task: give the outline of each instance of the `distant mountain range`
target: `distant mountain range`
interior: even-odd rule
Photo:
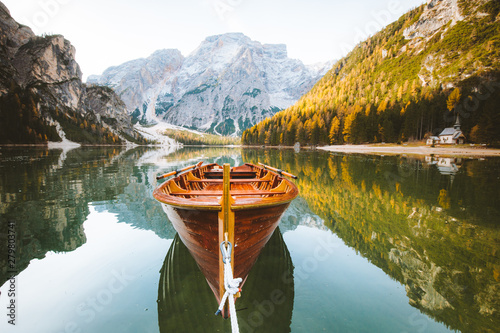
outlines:
[[[146,59],[137,59],[106,70],[102,75],[89,77],[87,85],[81,81],[81,70],[75,60],[75,48],[61,35],[35,36],[30,28],[19,24],[11,17],[7,8],[0,1],[0,143],[41,143],[65,140],[91,144],[144,143],[144,129],[132,125],[170,124],[177,131],[179,127],[222,135],[242,136],[243,143],[276,145],[377,142],[397,142],[422,139],[452,125],[459,115],[463,131],[468,141],[480,143],[500,143],[500,15],[500,0],[432,0],[408,13],[356,47],[345,57],[333,65],[329,63],[309,66],[288,57],[285,45],[263,45],[238,32],[209,37],[186,58],[177,50],[159,50]],[[174,140],[158,140],[167,144]]]
[[[500,142],[500,0],[432,0],[408,12],[399,19],[357,46],[345,57],[337,62],[323,78],[293,106],[243,132],[243,143],[250,144],[293,145],[296,141],[305,144],[326,144],[380,142],[399,142],[423,139],[427,136],[439,134],[443,129],[454,124],[458,114],[466,139],[470,142],[495,144]]]
[[[331,67],[334,62],[309,66],[304,65],[301,61],[288,58],[285,45],[268,45],[257,42],[240,33],[230,33],[206,38],[196,50],[185,58],[179,50],[159,50],[146,59],[133,60],[118,66],[109,68],[101,75],[89,76],[87,83],[103,85],[113,88],[125,103],[135,122],[145,123],[164,122],[193,129],[224,135],[238,135],[245,129],[293,104],[317,82]]]
[[[209,37],[186,58],[177,50],[159,50],[146,59],[137,59],[106,70],[102,75],[89,77],[87,84],[83,83],[81,70],[75,59],[75,48],[61,35],[36,36],[29,27],[17,23],[11,16],[4,4],[0,2],[0,143],[40,143],[68,141],[87,144],[105,144],[144,143],[147,128],[133,125],[149,125],[158,123],[158,128],[173,128],[175,132],[182,128],[223,135],[239,136],[243,130],[293,104],[319,80],[333,64],[329,63],[306,67],[302,62],[288,58],[285,45],[263,45],[238,32]],[[156,126],[148,132],[147,138],[165,144],[175,144],[174,140],[166,139],[163,132],[157,133]]]

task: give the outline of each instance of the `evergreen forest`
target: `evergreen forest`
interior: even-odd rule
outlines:
[[[405,14],[398,20],[358,45],[345,57],[337,62],[331,70],[305,95],[294,105],[248,129],[242,135],[242,143],[248,145],[292,145],[297,142],[303,145],[351,144],[386,142],[396,143],[422,140],[431,135],[438,135],[445,127],[452,127],[458,116],[468,142],[495,144],[500,143],[500,34],[500,1],[474,2],[459,0],[459,6],[464,19],[457,22],[450,21],[427,39],[418,37],[405,38],[405,31],[419,21],[426,8],[425,4]]]

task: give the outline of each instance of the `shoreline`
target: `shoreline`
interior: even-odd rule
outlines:
[[[388,155],[405,155],[428,156],[435,155],[439,156],[462,157],[500,157],[500,149],[494,148],[487,148],[480,146],[473,146],[469,147],[459,146],[440,146],[436,147],[424,146],[413,146],[395,145],[389,144],[385,145],[381,144],[364,144],[360,145],[334,145],[313,147],[307,146],[300,147],[301,151],[303,149],[307,150],[314,149],[332,152],[350,154],[356,154],[377,155],[381,156]],[[27,147],[53,149],[69,149],[89,147],[119,147],[128,148],[128,145],[108,144],[71,144],[59,142],[55,144],[51,142],[50,144],[45,143],[39,144],[0,144],[0,148],[5,147]],[[183,145],[178,147],[221,148],[263,149],[294,149],[294,146],[264,146],[232,145]],[[132,145],[131,147],[148,147],[157,148],[164,147],[164,145]]]
[[[500,149],[477,147],[466,147],[442,146],[438,147],[422,146],[391,146],[369,145],[334,145],[328,146],[317,147],[317,149],[333,152],[346,153],[354,153],[376,155],[424,155],[457,156],[477,156],[481,157],[492,156],[500,157]]]

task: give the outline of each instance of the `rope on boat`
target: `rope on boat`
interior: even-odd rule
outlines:
[[[227,242],[227,249],[225,245],[226,241],[222,241],[220,245],[222,255],[224,264],[224,282],[225,292],[222,298],[218,309],[215,315],[219,315],[222,311],[227,299],[229,303],[230,316],[232,331],[234,333],[239,333],[239,329],[237,320],[234,295],[235,295],[242,290],[238,287],[242,281],[242,278],[233,278],[233,274],[231,264],[231,256],[232,246],[231,242]]]

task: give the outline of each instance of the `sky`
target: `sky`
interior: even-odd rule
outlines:
[[[85,79],[92,74],[100,74],[107,68],[134,59],[147,57],[158,49],[179,49],[185,57],[196,49],[206,37],[231,32],[242,32],[253,40],[266,44],[286,44],[289,57],[300,60],[307,64],[337,60],[344,56],[357,44],[397,19],[406,12],[422,4],[426,0],[0,0],[6,5],[15,20],[32,28],[35,34],[61,34],[76,47],[76,59],[82,70]]]

